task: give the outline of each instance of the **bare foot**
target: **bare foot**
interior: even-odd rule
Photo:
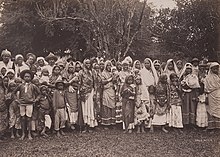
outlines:
[[[49,137],[48,136],[45,132],[42,132],[41,135],[45,137]]]
[[[28,138],[29,140],[33,140],[33,139],[31,135],[32,134],[28,134]]]
[[[20,140],[24,140],[25,136],[24,133],[20,138]]]
[[[17,131],[16,133],[16,137],[20,138],[21,137]]]
[[[166,133],[168,133],[168,129],[167,131],[164,127],[162,127],[162,131]]]
[[[75,128],[72,124],[70,128],[72,129],[70,130],[75,130]]]
[[[13,133],[11,136],[11,139],[14,139],[15,137]]]
[[[60,131],[57,131],[57,135],[56,133],[57,137],[60,137],[61,136]]]
[[[65,134],[62,129],[61,131],[60,129],[60,134],[64,136]]]
[[[150,129],[150,133],[153,133],[154,131],[154,129],[151,125]]]
[[[137,133],[138,134],[142,133],[141,132],[138,128]]]
[[[132,131],[131,128],[128,132],[129,134],[133,132]]]

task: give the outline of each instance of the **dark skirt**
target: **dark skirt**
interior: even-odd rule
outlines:
[[[101,110],[101,124],[104,125],[115,125],[116,123],[116,109],[114,108],[110,108],[106,106],[102,105]]]
[[[192,90],[192,92],[186,93],[184,93],[183,104],[182,108],[183,122],[184,125],[189,124],[194,124],[195,126],[196,122],[196,111],[197,105],[196,101],[193,101],[193,98],[197,98],[197,95],[196,90]]]
[[[220,129],[220,118],[216,117],[213,116],[208,113],[208,128],[206,129]]]

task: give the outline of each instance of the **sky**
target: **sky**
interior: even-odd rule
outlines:
[[[160,8],[162,7],[167,8],[168,7],[172,9],[173,8],[176,6],[174,1],[172,0],[147,0],[148,3],[152,3],[153,5],[154,6],[159,9]]]

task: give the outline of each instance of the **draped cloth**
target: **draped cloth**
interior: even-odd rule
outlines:
[[[141,76],[142,82],[146,87],[148,87],[152,85],[156,85],[158,81],[158,76],[155,68],[154,67],[152,62],[151,59],[148,58],[144,59],[149,61],[151,65],[151,69],[149,70],[145,68],[145,67],[144,65],[140,72]]]
[[[210,65],[210,69],[208,74],[204,81],[205,89],[205,90],[208,94],[208,105],[209,103],[207,110],[210,115],[215,117],[220,118],[220,79],[219,75],[215,74],[211,71],[211,67],[215,66],[216,65],[220,65],[217,63],[213,63]]]
[[[82,106],[83,120],[85,124],[86,124],[90,127],[94,127],[98,125],[97,120],[95,118],[94,106],[93,97],[94,93],[94,89],[91,89],[93,90],[89,93],[87,93],[85,102],[82,102]]]

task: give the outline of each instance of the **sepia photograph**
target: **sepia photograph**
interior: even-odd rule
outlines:
[[[220,157],[220,0],[0,0],[0,156],[5,157],[109,157]]]

